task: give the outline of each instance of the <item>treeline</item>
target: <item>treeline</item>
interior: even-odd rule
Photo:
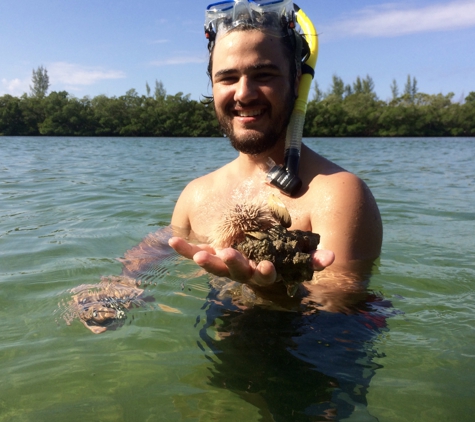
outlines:
[[[143,136],[166,137],[203,137],[222,136],[214,115],[213,107],[191,99],[181,93],[168,96],[161,82],[157,82],[153,96],[147,83],[147,95],[140,95],[133,88],[120,97],[100,95],[93,98],[86,97],[79,99],[70,95],[66,91],[46,93],[49,84],[47,80],[39,90],[39,82],[34,80],[31,94],[18,97],[7,95],[0,97],[0,135],[21,136]],[[335,75],[330,89],[324,94],[315,83],[314,98],[309,102],[304,132],[305,137],[454,136],[475,136],[475,92],[470,92],[461,103],[453,102],[454,93],[431,95],[418,92],[416,79],[409,77],[401,95],[395,82],[391,85],[392,99],[388,101],[379,100],[375,93],[373,80],[368,75],[365,79],[358,78],[352,85],[345,85],[341,79]]]
[[[324,95],[315,83],[315,100],[309,101],[304,132],[306,136],[327,137],[402,137],[475,136],[475,92],[470,92],[461,103],[453,102],[454,93],[431,95],[418,92],[416,79],[408,77],[401,96],[395,79],[391,84],[392,99],[388,101],[381,101],[374,92],[374,83],[368,75],[364,80],[358,77],[352,85],[345,85],[341,79],[335,75],[329,91]]]
[[[213,108],[190,99],[188,95],[179,93],[175,95],[141,96],[133,89],[119,97],[97,96],[93,98],[85,97],[81,99],[69,95],[66,91],[52,92],[46,96],[29,96],[25,94],[19,98],[8,95],[0,96],[0,134],[7,136],[126,136],[187,137],[206,137],[217,136],[221,134],[215,121]]]

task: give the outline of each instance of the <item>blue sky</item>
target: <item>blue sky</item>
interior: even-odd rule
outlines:
[[[156,79],[162,82],[168,94],[185,93],[196,99],[211,92],[206,74],[207,52],[203,31],[204,11],[209,1],[194,0],[0,0],[0,95],[9,94],[17,96],[29,91],[32,69],[42,65],[48,70],[52,91],[65,90],[77,97],[100,95],[119,96],[132,88],[144,95],[146,81],[153,88]],[[313,21],[319,33],[320,50],[315,77],[324,92],[329,88],[333,74],[340,76],[345,83],[352,83],[358,76],[371,75],[379,98],[385,100],[391,97],[390,84],[395,78],[402,92],[408,74],[417,79],[419,91],[431,94],[454,92],[456,102],[475,89],[475,0],[395,0],[391,1],[349,0],[298,0],[298,4]]]

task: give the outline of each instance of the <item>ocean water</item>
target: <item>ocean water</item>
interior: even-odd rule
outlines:
[[[131,309],[119,328],[95,336],[76,319],[66,318],[72,289],[83,284],[98,284],[102,276],[121,274],[122,264],[117,260],[151,232],[165,233],[178,195],[187,182],[224,164],[236,156],[225,139],[63,138],[0,137],[0,421],[305,421],[328,420],[369,421],[472,421],[474,412],[475,346],[475,185],[474,181],[475,143],[474,139],[306,139],[306,143],[323,155],[362,177],[373,190],[383,217],[384,237],[382,256],[377,260],[366,295],[348,313],[319,311],[306,315],[257,307],[244,311],[216,295],[206,274],[200,273],[192,262],[172,259],[163,261],[160,276],[143,286],[146,305]]]

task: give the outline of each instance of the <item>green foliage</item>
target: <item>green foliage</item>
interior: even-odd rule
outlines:
[[[415,77],[413,77],[411,82],[411,76],[409,75],[408,74],[404,90],[404,95],[403,95],[406,100],[406,101],[413,102],[418,91],[417,85],[417,81]]]
[[[363,92],[363,84],[361,78],[358,76],[356,80],[353,84],[353,89],[354,93],[358,94]]]
[[[345,86],[343,80],[335,74],[334,74],[332,78],[332,84],[330,88],[330,91],[329,96],[331,96],[338,100],[342,100],[345,93]]]
[[[418,92],[417,80],[408,76],[403,94],[399,97],[399,89],[395,79],[391,84],[392,99],[387,103],[378,99],[374,91],[374,82],[368,74],[365,79],[358,77],[352,85],[346,85],[337,75],[333,75],[332,82],[327,95],[319,100],[310,101],[307,108],[306,122],[304,128],[304,136],[327,137],[375,136],[390,137],[423,136],[475,136],[475,92],[471,92],[465,99],[465,104],[453,103],[454,93],[431,95]]]
[[[89,99],[87,97],[81,100],[69,96],[65,90],[61,92],[53,92],[44,99],[43,104],[45,115],[45,119],[38,124],[40,135],[56,136],[93,136],[95,133],[92,123],[92,112]]]
[[[394,78],[393,81],[390,87],[391,89],[392,95],[392,99],[395,100],[396,100],[399,95],[399,90],[397,82]]]
[[[318,102],[322,100],[324,96],[324,95],[319,86],[318,81],[315,81],[314,84],[314,101]]]
[[[10,135],[14,135],[18,133],[22,133],[26,132],[25,122],[23,116],[21,105],[21,100],[10,95],[6,95],[0,98],[0,133],[6,136]]]
[[[475,103],[475,92],[470,92],[467,96],[466,98],[465,96],[465,102],[468,103]]]
[[[41,95],[29,96],[25,94],[19,98],[8,95],[0,96],[0,135],[21,136],[29,135],[68,136],[133,136],[178,137],[222,136],[215,118],[213,107],[190,99],[189,95],[180,94],[168,95],[162,83],[156,80],[153,92],[147,82],[145,95],[141,95],[133,88],[120,97],[100,95],[93,98],[85,97],[80,100],[64,91]],[[374,82],[368,74],[364,79],[359,77],[351,84],[345,84],[341,78],[334,74],[329,91],[325,95],[320,89],[316,81],[314,85],[314,98],[308,104],[303,136],[325,137],[406,136],[475,136],[475,92],[470,92],[462,104],[453,102],[454,93],[431,95],[418,92],[416,79],[409,76],[403,94],[399,96],[396,80],[391,86],[392,99],[387,102],[379,100],[374,90]]]
[[[154,95],[156,100],[162,100],[166,98],[166,91],[162,82],[156,80],[155,82],[155,86]]]
[[[367,76],[362,82],[362,92],[366,94],[374,94],[374,90],[375,86],[373,79],[368,75]]]
[[[32,75],[32,80],[33,86],[30,85],[31,96],[39,98],[43,98],[46,94],[50,85],[49,81],[49,77],[46,70],[43,66],[39,66],[35,71],[33,68]]]
[[[24,96],[18,98],[7,95],[0,97],[0,135],[22,136],[29,135],[68,136],[152,136],[156,137],[221,136],[214,114],[213,108],[190,99],[188,95],[180,93],[172,96],[167,94],[161,82],[156,81],[154,97],[150,96],[150,87],[147,91],[147,95],[140,96],[134,88],[117,98],[100,95],[92,99],[86,97],[79,99],[69,95],[66,91],[52,92],[46,96]]]

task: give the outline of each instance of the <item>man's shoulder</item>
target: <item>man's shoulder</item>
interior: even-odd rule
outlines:
[[[229,164],[228,164],[220,168],[211,172],[201,176],[189,182],[186,189],[194,190],[199,189],[205,187],[209,190],[216,184],[223,180],[228,173],[228,168]]]
[[[318,175],[332,175],[340,172],[345,171],[342,167],[333,162],[306,146],[307,145],[302,144],[301,161],[300,165],[303,172],[312,178]]]
[[[332,189],[335,185],[342,185],[342,187],[346,187],[350,189],[354,187],[363,185],[364,183],[362,179],[356,175],[344,169],[340,169],[337,171],[331,172],[326,174],[322,174],[321,180],[323,184],[329,184]]]
[[[347,185],[348,188],[365,185],[364,183],[359,177],[343,168],[339,165],[322,156],[308,147],[303,146],[303,150],[305,151],[303,165],[304,175],[308,177],[310,183],[317,183],[321,188],[321,185],[327,185],[333,189],[335,185]]]
[[[321,203],[346,205],[348,204],[362,203],[373,204],[374,198],[370,190],[366,184],[361,178],[313,151],[309,150],[307,154],[306,165],[306,176],[309,188],[309,196]]]
[[[366,183],[358,176],[348,171],[342,169],[342,170],[325,175],[321,175],[315,178],[310,186],[312,190],[317,191],[319,198],[324,199],[327,201],[337,202],[344,204],[352,204],[364,202],[366,203],[370,203],[374,202],[374,198]]]
[[[191,205],[193,203],[198,205],[209,200],[218,194],[223,191],[226,182],[229,178],[228,164],[220,168],[209,173],[196,178],[189,182],[180,196],[188,201]]]
[[[188,183],[179,196],[172,218],[172,224],[178,227],[188,228],[193,226],[192,221],[196,216],[199,210],[203,208],[203,205],[210,202],[216,190],[217,180],[219,180],[221,169],[217,170],[194,179]]]

